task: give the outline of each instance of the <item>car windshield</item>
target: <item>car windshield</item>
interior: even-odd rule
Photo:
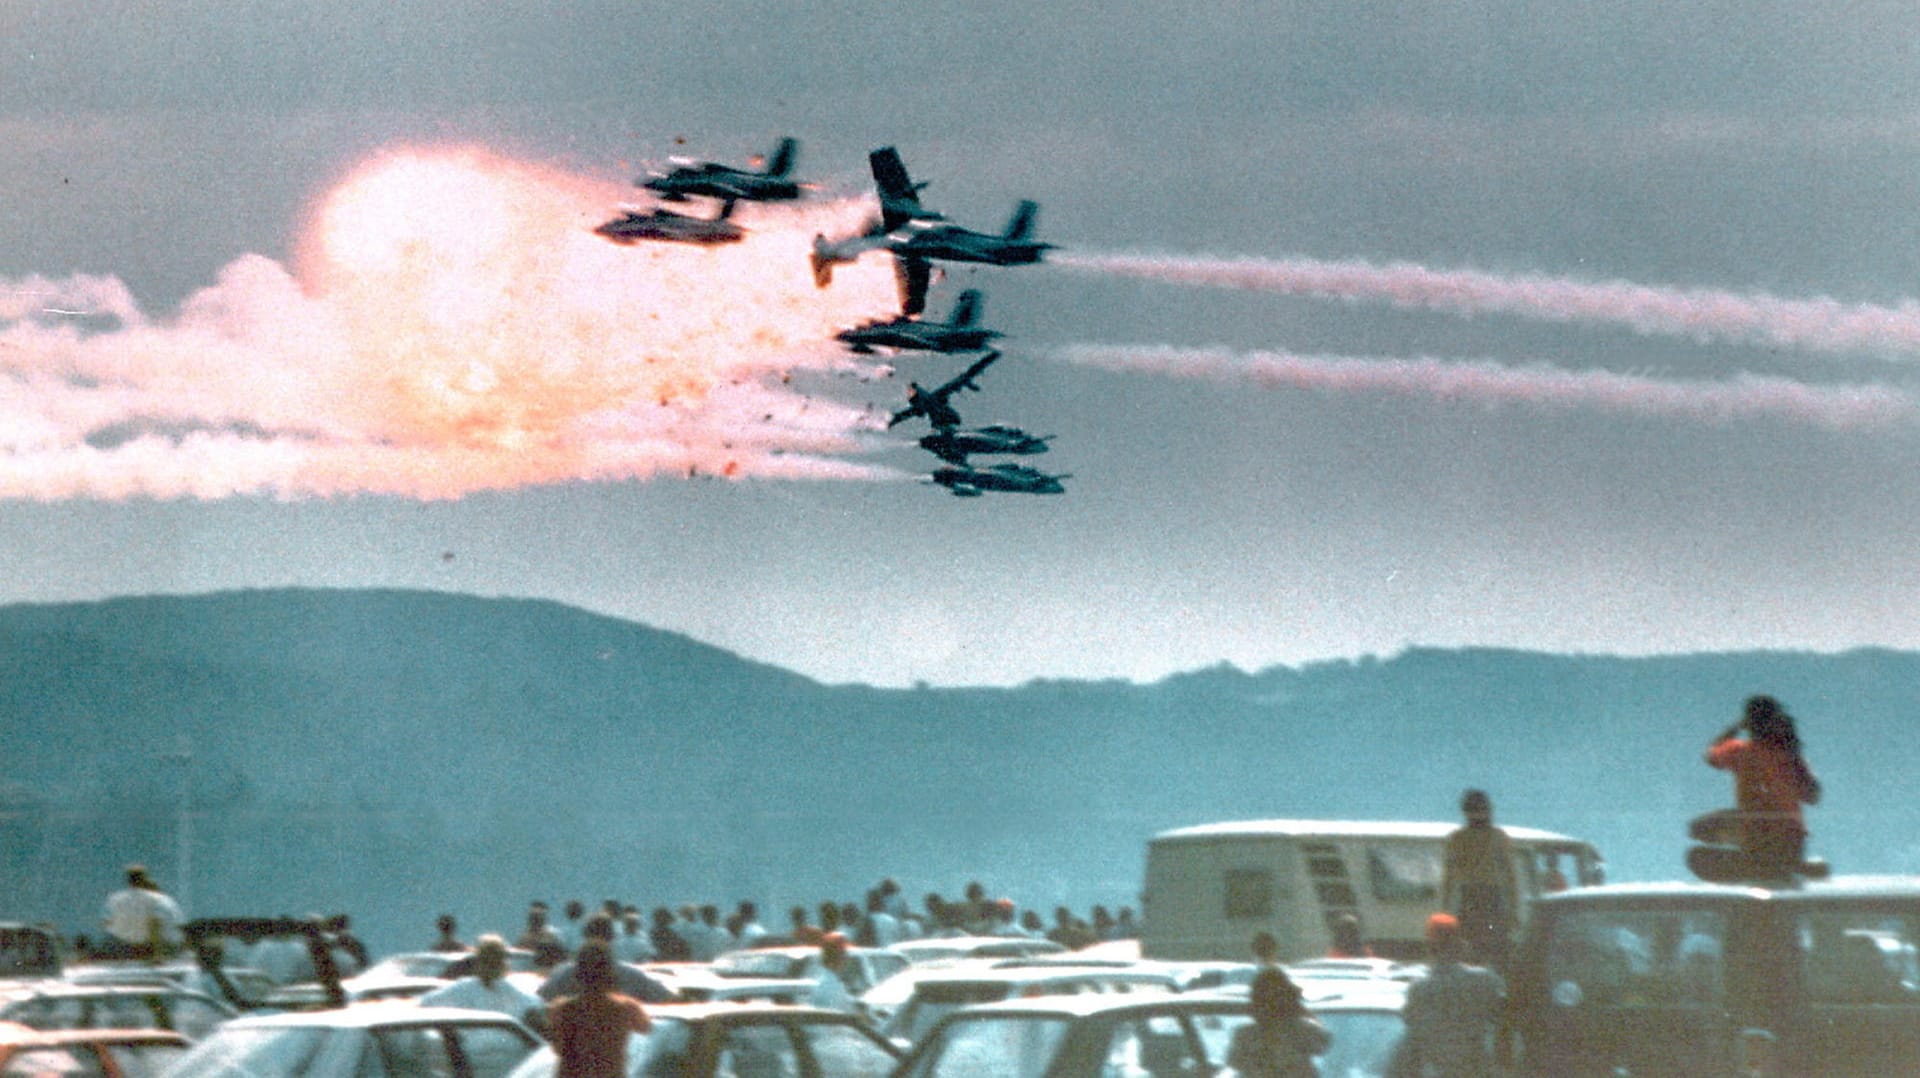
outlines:
[[[1064,1017],[1017,1015],[985,1015],[975,1018],[964,1018],[945,1024],[903,1078],[1039,1078],[1046,1073],[1071,1023]]]
[[[219,1031],[176,1060],[165,1072],[170,1078],[291,1078],[306,1074],[325,1046],[330,1030],[314,1027],[251,1027],[235,1028],[230,1026]]]
[[[410,954],[390,957],[375,964],[361,975],[367,977],[439,977],[458,955],[454,954]]]
[[[186,1053],[187,1046],[176,1044],[109,1045],[108,1051],[123,1078],[155,1078]]]
[[[91,1052],[83,1048],[62,1046],[31,1049],[14,1054],[0,1068],[0,1076],[7,1078],[41,1078],[45,1076],[80,1078],[84,1076],[104,1076],[104,1072]]]
[[[1398,1012],[1383,1009],[1324,1012],[1316,1015],[1332,1035],[1332,1043],[1327,1052],[1317,1059],[1321,1075],[1384,1075],[1405,1028]]]

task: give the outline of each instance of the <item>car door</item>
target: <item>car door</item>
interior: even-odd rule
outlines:
[[[719,1045],[715,1059],[714,1078],[806,1078],[797,1043],[786,1027],[781,1024],[731,1025]]]
[[[877,1035],[853,1023],[808,1022],[795,1024],[793,1030],[802,1047],[803,1063],[812,1078],[887,1078],[898,1062],[898,1054]]]
[[[1920,1057],[1920,907],[1912,905],[1812,901],[1794,904],[1793,934],[1798,947],[1807,1018],[1792,1049],[1809,1071],[1832,1076],[1860,1076],[1911,1073]]]

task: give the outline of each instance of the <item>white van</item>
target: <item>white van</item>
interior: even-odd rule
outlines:
[[[1276,937],[1281,962],[1326,956],[1331,946],[1331,925],[1342,913],[1357,916],[1365,941],[1379,958],[1420,958],[1426,917],[1440,908],[1443,844],[1458,823],[1306,820],[1264,820],[1214,823],[1162,832],[1148,841],[1142,905],[1142,954],[1168,960],[1247,960],[1251,938],[1262,929]],[[1599,853],[1586,841],[1551,832],[1502,824],[1513,843],[1523,917],[1534,895],[1603,881],[1604,871]]]

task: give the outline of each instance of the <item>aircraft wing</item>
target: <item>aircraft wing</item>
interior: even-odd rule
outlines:
[[[997,351],[989,351],[959,375],[934,391],[936,396],[943,398],[963,388],[979,389],[978,385],[974,383],[973,379],[1001,357],[1001,353]]]

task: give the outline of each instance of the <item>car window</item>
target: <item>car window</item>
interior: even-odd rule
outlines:
[[[196,1078],[281,1078],[306,1074],[327,1043],[327,1030],[315,1028],[228,1028],[217,1032],[198,1044],[179,1061],[175,1073],[192,1075]]]
[[[866,957],[873,981],[877,983],[890,977],[909,966],[909,961],[903,956],[887,952],[871,952]]]
[[[1195,1045],[1178,1018],[1171,1015],[1153,1015],[1135,1020],[1115,1023],[1107,1042],[1107,1048],[1100,1073],[1101,1078],[1177,1078],[1182,1075],[1204,1074],[1210,1070],[1206,1060],[1197,1057]]]
[[[784,1028],[777,1026],[741,1026],[729,1030],[720,1052],[714,1078],[801,1078],[801,1066],[793,1041]]]
[[[89,1076],[103,1076],[105,1072],[94,1053],[84,1048],[50,1047],[19,1052],[9,1057],[0,1072],[6,1078],[41,1078],[47,1076],[82,1078]]]
[[[472,1078],[498,1078],[508,1073],[537,1047],[515,1029],[502,1026],[472,1024],[454,1027],[453,1032]]]
[[[884,1078],[891,1073],[897,1063],[896,1057],[858,1029],[850,1025],[816,1023],[797,1027],[821,1074],[842,1078]]]
[[[441,1031],[431,1027],[400,1027],[377,1030],[374,1035],[378,1056],[389,1078],[453,1078],[454,1068]]]
[[[1801,914],[1796,924],[1808,1001],[1815,1004],[1920,1006],[1920,962],[1915,924],[1904,917],[1870,909],[1830,909]]]
[[[143,1045],[110,1045],[107,1050],[123,1078],[156,1078],[187,1051],[186,1046],[174,1044],[147,1044]]]
[[[1398,1013],[1385,1010],[1352,1010],[1316,1014],[1333,1038],[1326,1053],[1317,1059],[1321,1075],[1366,1075],[1385,1074],[1404,1031],[1404,1025]]]
[[[1251,1023],[1251,1015],[1244,1013],[1195,1012],[1189,1014],[1189,1020],[1210,1062],[1216,1067],[1224,1067],[1233,1035],[1241,1026]],[[1338,1072],[1324,1071],[1330,1075]]]
[[[997,1016],[953,1022],[945,1026],[905,1078],[1039,1078],[1044,1075],[1070,1025],[1066,1019],[1016,1016]]]
[[[231,1013],[209,1000],[188,996],[170,997],[170,1028],[195,1041],[204,1038],[232,1017]]]
[[[1724,917],[1716,911],[1684,910],[1593,910],[1574,913],[1557,920],[1549,947],[1546,971],[1553,1002],[1559,1006],[1719,1006],[1724,996],[1723,958],[1726,926]]]

